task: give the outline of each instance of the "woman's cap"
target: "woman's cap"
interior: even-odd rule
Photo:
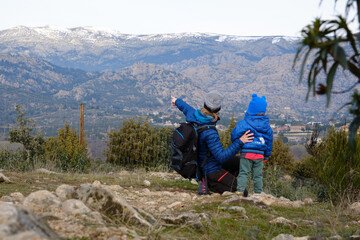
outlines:
[[[205,97],[204,104],[204,108],[213,113],[217,113],[221,108],[221,104],[224,97],[223,95],[216,90],[215,90],[208,92]]]

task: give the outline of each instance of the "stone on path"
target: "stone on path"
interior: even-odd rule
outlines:
[[[36,169],[35,172],[49,174],[56,174],[56,172],[48,170],[44,168],[38,168],[40,169]]]
[[[200,220],[202,219],[193,213],[180,213],[182,214],[172,215],[165,215],[161,216],[161,220],[165,223],[163,224],[169,226],[189,225],[193,226],[194,227],[199,230],[204,231],[205,229]]]
[[[0,202],[0,239],[24,240],[33,239],[43,239],[60,240],[60,237],[42,221],[35,215],[31,212],[18,206],[12,205],[6,203]]]
[[[353,214],[357,215],[360,215],[360,202],[356,202],[352,203],[349,207],[349,209]]]
[[[66,196],[71,196],[71,198],[78,199],[82,201],[87,206],[92,209],[95,209],[101,213],[110,216],[125,220],[135,224],[139,224],[148,227],[153,226],[143,216],[122,197],[118,196],[108,189],[101,186],[95,186],[91,184],[84,184],[80,186],[73,188],[74,192],[70,192],[70,187],[66,188],[69,192],[67,192]],[[57,192],[61,192],[59,189]],[[61,188],[64,190],[64,187]]]
[[[7,183],[11,183],[10,179],[6,177],[3,173],[0,173],[0,183],[3,182]]]
[[[40,190],[32,193],[24,199],[23,204],[24,207],[30,210],[38,213],[41,212],[51,212],[55,213],[59,211],[61,207],[61,202],[59,198],[54,194],[46,190]]]
[[[293,222],[283,217],[279,217],[275,219],[274,219],[269,222],[271,224],[279,224],[285,226],[289,226],[291,228],[296,229],[298,225]]]

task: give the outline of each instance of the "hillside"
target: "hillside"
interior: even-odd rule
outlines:
[[[120,115],[126,117],[134,115],[146,115],[157,111],[163,114],[176,113],[175,109],[169,107],[170,95],[183,98],[194,107],[201,107],[204,92],[215,89],[221,91],[225,96],[222,113],[227,117],[232,114],[241,119],[253,92],[266,96],[268,103],[268,115],[273,119],[288,119],[306,121],[328,121],[333,117],[338,118],[346,109],[339,113],[335,113],[349,98],[348,94],[334,95],[329,108],[325,109],[325,99],[321,97],[316,98],[310,96],[309,101],[305,102],[307,91],[306,79],[299,85],[299,68],[291,69],[297,46],[297,39],[283,36],[265,37],[246,37],[211,34],[191,34],[131,35],[113,31],[84,27],[66,29],[48,26],[35,28],[21,26],[0,32],[0,89],[12,89],[10,94],[4,94],[4,104],[0,107],[7,113],[0,118],[0,125],[9,125],[9,116],[15,116],[13,111],[15,104],[22,104],[27,108],[32,117],[38,117],[40,122],[45,122],[41,117],[44,112],[59,119],[56,109],[60,110],[60,118],[65,119],[73,115],[72,111],[66,112],[61,109],[68,109],[59,105],[71,105],[69,109],[74,110],[82,102],[90,112],[90,125],[97,124],[94,119],[102,117],[101,124],[109,125],[105,129],[115,123],[108,118]],[[343,90],[355,80],[345,74],[338,76],[334,89]],[[38,97],[37,103],[32,96],[29,102],[24,94]],[[51,107],[41,102],[44,97],[50,102]],[[15,96],[18,88],[20,96]],[[76,119],[68,119],[70,123]]]
[[[315,202],[311,199],[292,201],[283,197],[278,198],[268,194],[252,194],[247,198],[241,197],[229,192],[202,196],[196,194],[197,185],[182,179],[177,174],[156,172],[129,172],[125,171],[91,174],[68,174],[51,172],[45,169],[38,169],[37,171],[22,173],[6,172],[0,173],[0,207],[5,211],[0,212],[1,231],[0,238],[5,240],[48,239],[100,239],[246,239],[359,239],[359,209],[355,203],[340,213],[331,208],[330,204]]]

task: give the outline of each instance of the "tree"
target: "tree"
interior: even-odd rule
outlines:
[[[357,130],[360,126],[360,95],[356,88],[360,82],[360,59],[359,48],[360,34],[352,32],[349,27],[348,19],[352,19],[349,13],[352,8],[355,8],[357,21],[360,23],[360,0],[347,0],[344,16],[339,15],[334,19],[328,20],[316,19],[302,30],[302,36],[301,45],[298,49],[294,61],[293,68],[298,60],[302,59],[300,71],[300,81],[302,80],[308,59],[314,55],[314,57],[311,61],[310,68],[307,78],[308,88],[307,100],[310,92],[313,92],[314,95],[326,95],[328,107],[332,94],[342,94],[353,90],[351,100],[342,107],[350,106],[349,112],[354,116],[349,129],[350,144],[354,150],[355,144],[354,140]],[[356,80],[348,85],[346,90],[338,91],[333,91],[333,84],[335,80],[335,74],[339,68],[355,76]],[[326,85],[316,82],[321,74],[325,74],[326,78]]]
[[[113,130],[108,134],[109,138],[107,142],[108,148],[105,152],[105,156],[107,157],[106,161],[115,164],[121,165],[129,168],[140,167],[152,167],[156,165],[157,155],[158,157],[160,152],[159,137],[156,133],[156,129],[150,125],[146,118],[144,122],[140,117],[137,121],[135,117],[128,120],[124,120],[121,128],[117,130]]]
[[[220,136],[221,142],[224,148],[225,149],[231,145],[231,133],[232,131],[235,127],[236,126],[235,123],[234,115],[232,115],[229,126],[226,130],[220,133]]]
[[[360,189],[360,177],[359,173],[360,167],[360,151],[351,151],[347,148],[349,140],[345,131],[335,131],[335,129],[330,129],[325,138],[320,142],[322,143],[313,142],[307,145],[307,149],[311,156],[303,161],[307,166],[299,166],[303,168],[299,170],[304,172],[325,186],[331,200],[336,203],[345,200],[344,197],[351,200],[358,200]],[[356,134],[354,141],[357,149],[360,149],[360,134]]]
[[[55,163],[56,167],[63,171],[67,171],[84,172],[89,166],[90,160],[88,156],[87,145],[86,140],[81,146],[79,140],[79,136],[77,132],[71,128],[69,124],[65,123],[64,127],[58,131],[58,136],[54,137],[50,137],[46,140],[45,147],[45,160]]]
[[[43,146],[45,140],[40,133],[33,135],[31,133],[36,126],[34,123],[33,119],[26,119],[25,116],[26,112],[20,105],[16,105],[16,109],[18,113],[16,120],[16,126],[9,131],[9,136],[8,140],[13,143],[20,143],[24,146],[24,150],[26,153],[26,160],[31,162],[32,166],[34,163],[33,159],[35,156],[39,156],[44,153]]]
[[[295,160],[293,155],[290,151],[290,147],[284,143],[281,137],[277,137],[275,141],[273,143],[272,153],[269,159],[270,160],[265,163],[265,167],[268,167],[269,165],[274,166],[278,166],[287,171],[291,173],[293,172],[295,165]]]

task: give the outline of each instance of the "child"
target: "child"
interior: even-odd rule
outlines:
[[[240,157],[240,165],[239,174],[237,180],[237,192],[240,193],[244,192],[250,171],[252,171],[252,178],[254,182],[254,193],[261,193],[263,189],[262,174],[263,162],[266,162],[271,154],[273,139],[273,132],[269,123],[269,118],[265,116],[267,104],[265,96],[259,97],[255,94],[253,94],[247,111],[246,111],[244,119],[239,122],[232,132],[231,139],[233,141],[237,139],[241,136],[248,130],[252,133],[254,133],[254,137],[253,142],[247,143],[244,144],[241,150]]]

